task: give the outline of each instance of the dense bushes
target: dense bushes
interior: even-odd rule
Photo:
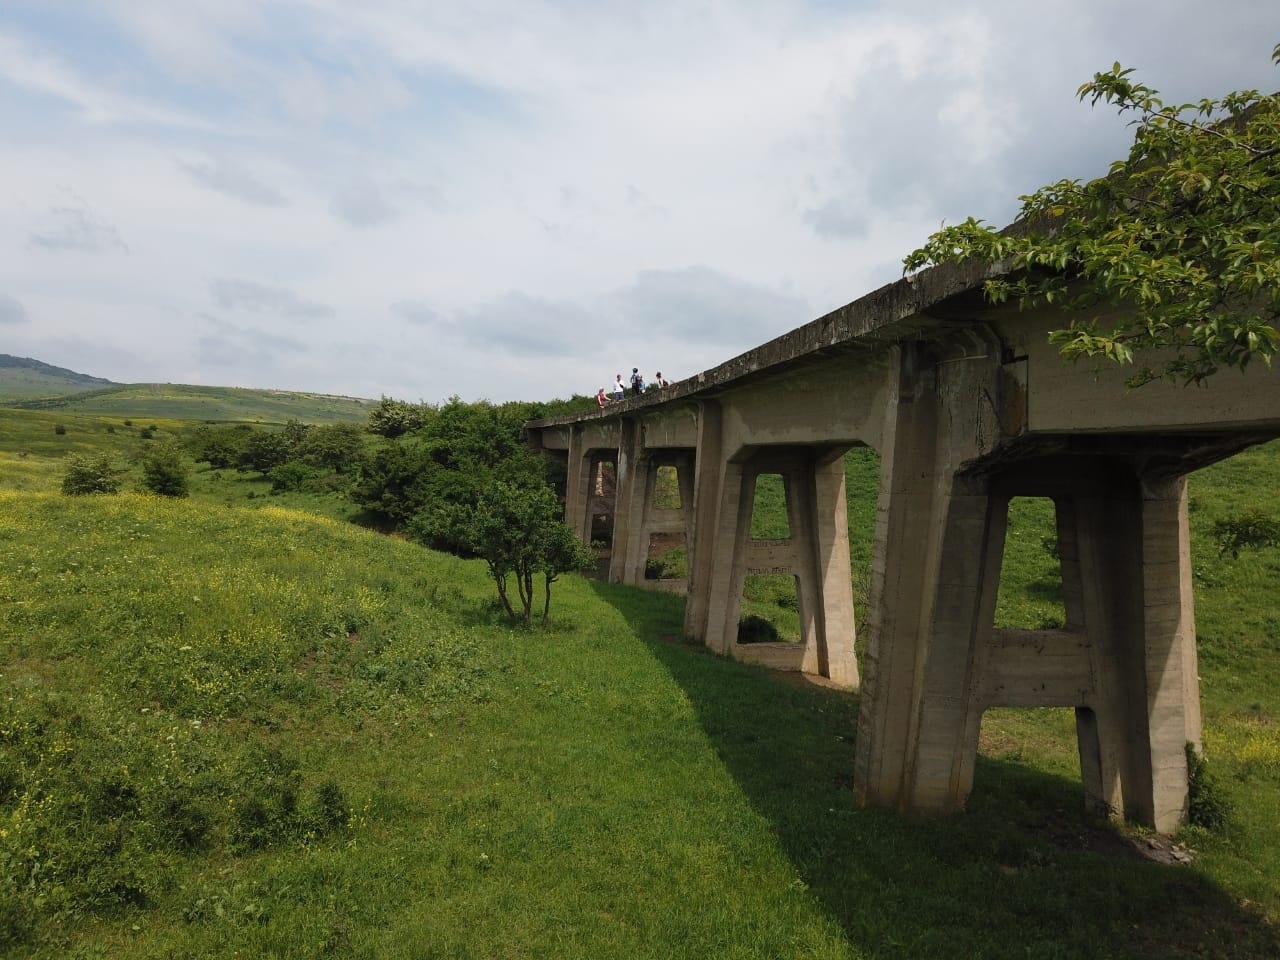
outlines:
[[[171,443],[164,443],[150,449],[142,461],[143,480],[142,485],[145,490],[164,496],[175,497],[187,497],[189,490],[189,469],[178,447]]]
[[[485,558],[504,611],[527,624],[532,619],[535,574],[543,574],[543,620],[550,605],[550,588],[559,573],[584,568],[591,556],[561,521],[561,510],[554,481],[564,482],[554,464],[532,453],[523,438],[523,424],[546,413],[541,404],[468,404],[454,398],[439,408],[419,408],[415,420],[420,426],[386,441],[366,459],[352,488],[352,496],[368,513],[430,546],[463,556]],[[386,400],[373,417],[385,419],[391,406]],[[515,577],[518,609],[508,588],[508,578]]]
[[[61,484],[62,493],[70,495],[80,495],[104,493],[109,494],[119,493],[122,471],[114,467],[108,455],[103,454],[95,456],[72,455],[67,459],[67,466]]]

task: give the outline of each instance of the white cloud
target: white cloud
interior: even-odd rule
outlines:
[[[27,322],[29,318],[27,311],[23,304],[14,298],[0,292],[0,325],[15,325]]]
[[[69,192],[65,203],[48,208],[38,228],[27,237],[29,245],[46,250],[97,253],[112,251],[128,253],[128,248],[115,227],[91,208],[86,200]]]
[[[240,279],[219,278],[210,281],[210,291],[214,301],[218,306],[228,309],[273,314],[290,320],[325,319],[333,316],[335,311],[328,305],[303,299],[293,291],[280,287]]]
[[[269,207],[287,206],[287,200],[281,192],[260,180],[250,171],[233,160],[203,157],[196,159],[177,161],[179,167],[197,182],[215,191],[251,204]]]

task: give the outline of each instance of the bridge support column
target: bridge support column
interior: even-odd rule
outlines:
[[[643,447],[641,429],[637,421],[631,418],[623,418],[617,458],[614,526],[609,576],[611,582],[636,583],[634,577],[628,578],[629,566],[634,566],[633,561],[641,540],[645,506],[644,498],[649,461]]]
[[[587,511],[589,476],[590,466],[584,455],[582,429],[580,425],[576,425],[570,430],[566,466],[565,505],[565,522],[585,544],[590,542],[590,527]]]
[[[845,500],[844,448],[787,447],[740,451],[738,457],[721,461],[718,471],[719,483],[713,556],[699,555],[708,587],[705,599],[704,641],[712,650],[741,659],[825,677],[846,687],[857,687],[858,674],[854,650],[854,625]],[[745,578],[753,572],[794,576],[801,633],[800,643],[764,643],[741,645],[736,641]],[[751,540],[750,529],[757,477],[765,473],[782,474],[786,496],[790,536],[782,540]],[[702,549],[702,533],[696,530],[694,539]]]
[[[1187,795],[1186,743],[1199,744],[1200,730],[1185,480],[1146,473],[1148,462],[1135,439],[1132,454],[1057,441],[1044,456],[1028,455],[982,473],[968,471],[948,407],[928,378],[904,363],[902,389],[889,438],[882,489],[855,770],[855,791],[861,802],[919,813],[948,813],[962,808],[972,788],[982,712],[995,706],[1075,706],[1085,800],[1093,807],[1168,833],[1185,820]],[[1060,631],[999,631],[992,626],[1010,497],[1051,496],[1056,503],[1066,624]]]
[[[691,541],[691,524],[693,492],[693,457],[688,451],[680,450],[643,451],[635,458],[633,470],[634,482],[627,487],[629,501],[625,512],[634,532],[626,538],[626,550],[620,579],[626,583],[639,586],[646,585],[647,568],[652,539],[655,534],[678,534],[683,536],[687,552]],[[675,470],[679,508],[662,507],[658,501],[659,471],[665,467]],[[686,589],[686,582],[671,580],[662,582],[650,581],[651,585],[680,590]]]
[[[689,639],[707,642],[710,603],[712,598],[724,463],[722,452],[722,412],[716,400],[699,402],[697,420],[697,442],[694,467],[690,530],[691,534],[688,541],[688,584],[683,633]]]
[[[1093,686],[1086,705],[1077,709],[1077,730],[1086,802],[1096,810],[1171,832],[1185,820],[1187,809],[1186,743],[1200,746],[1201,736],[1185,478],[1140,484],[1136,479],[1119,486],[1113,495],[1064,498],[1058,501],[1059,541],[1069,628],[1079,628],[1089,640]]]

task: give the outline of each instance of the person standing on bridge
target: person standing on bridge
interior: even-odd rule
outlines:
[[[616,375],[616,381],[614,387],[614,398],[617,402],[623,400],[625,395],[625,388],[620,373]]]
[[[630,382],[633,396],[639,396],[643,391],[643,378],[636,367],[633,367]]]

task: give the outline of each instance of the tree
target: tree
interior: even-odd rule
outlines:
[[[425,424],[430,408],[423,404],[413,404],[383,396],[378,405],[370,414],[368,424],[368,431],[391,439],[421,429]]]
[[[346,422],[312,427],[293,450],[291,459],[297,459],[311,466],[330,469],[338,473],[349,472],[358,465],[364,454],[365,429],[358,424]]]
[[[290,457],[293,446],[283,431],[256,430],[245,442],[236,461],[237,467],[242,470],[253,469],[265,476],[274,468],[286,462]]]
[[[152,447],[142,461],[143,478],[142,483],[143,488],[159,495],[178,498],[186,497],[189,492],[189,468],[176,444],[169,442]]]
[[[1280,341],[1275,324],[1280,315],[1280,95],[1245,90],[1191,104],[1165,105],[1154,90],[1131,79],[1132,70],[1116,65],[1079,87],[1079,99],[1107,103],[1133,118],[1134,142],[1127,157],[1113,163],[1107,176],[1089,181],[1061,180],[1024,197],[1016,225],[1001,232],[974,218],[940,230],[903,261],[907,272],[935,264],[973,259],[1007,264],[1010,272],[985,284],[991,302],[1014,301],[1025,307],[1053,302],[1082,315],[1050,336],[1066,358],[1098,357],[1138,366],[1128,382],[1134,386],[1162,377],[1198,385],[1222,368],[1244,369],[1254,361],[1269,365]],[[1112,303],[1127,307],[1127,319],[1102,325],[1100,309]],[[1271,57],[1280,64],[1280,44]]]
[[[543,574],[543,598],[542,622],[547,622],[551,599],[551,586],[562,572],[582,569],[592,561],[591,554],[560,519],[561,507],[552,489],[548,485],[515,484],[500,480],[484,483],[473,502],[438,502],[418,515],[409,527],[417,536],[427,542],[445,540],[459,545],[466,552],[484,559],[497,590],[500,603],[507,615],[528,625],[532,619],[535,574]],[[514,606],[508,582],[514,578],[519,609]]]

